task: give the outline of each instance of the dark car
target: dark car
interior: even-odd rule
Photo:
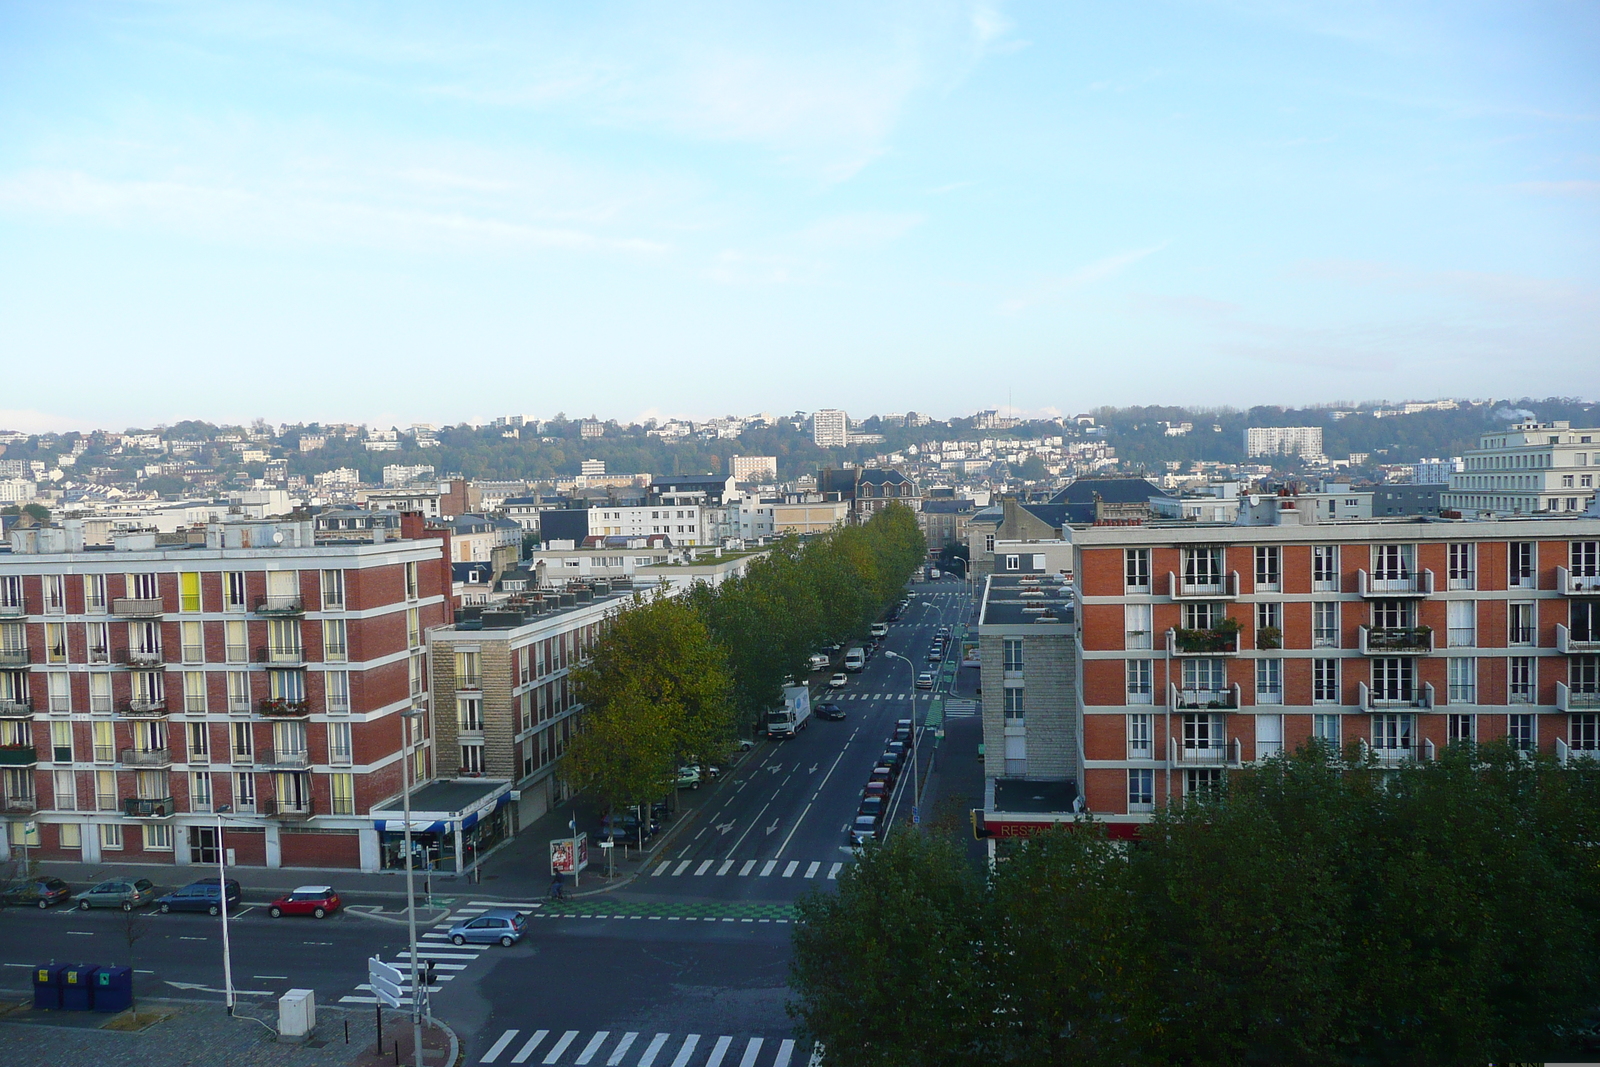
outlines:
[[[880,755],[878,762],[879,766],[887,766],[893,769],[898,774],[902,761],[902,757],[900,753],[892,750],[889,750]]]
[[[864,790],[864,796],[869,797],[876,797],[886,799],[890,791],[888,783],[880,781],[869,781]]]
[[[164,913],[175,911],[204,911],[211,915],[219,915],[224,901],[217,877],[197,881],[158,898],[156,903],[160,911]],[[241,900],[241,890],[239,881],[229,879],[226,884],[226,906],[230,912],[237,910]]]
[[[905,741],[897,740],[892,740],[886,746],[886,750],[895,753],[899,756],[904,757],[907,749],[907,745]]]
[[[897,741],[909,741],[912,731],[912,719],[901,719],[896,722],[893,738]]]
[[[858,815],[868,815],[878,818],[882,817],[886,801],[884,797],[875,795],[863,797],[858,810]]]
[[[72,895],[71,887],[60,878],[51,877],[26,881],[13,886],[0,893],[0,903],[11,906],[35,906],[42,909],[55,904],[66,902]]]
[[[310,915],[320,920],[341,906],[340,897],[332,887],[324,885],[300,886],[270,903],[268,910],[272,918],[278,918],[284,915]]]
[[[869,782],[883,782],[887,787],[892,788],[895,780],[895,773],[892,767],[880,765],[874,768],[869,778]]]
[[[815,705],[813,711],[817,718],[832,721],[842,721],[846,719],[846,714],[840,705],[830,702],[826,702]]]

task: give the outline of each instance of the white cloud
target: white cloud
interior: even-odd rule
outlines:
[[[892,242],[923,223],[926,216],[913,213],[856,212],[836,215],[820,219],[800,233],[800,239],[804,244],[831,249],[857,249],[878,247]]]

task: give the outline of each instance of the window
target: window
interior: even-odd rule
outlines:
[[[1570,640],[1580,642],[1600,641],[1600,600],[1584,599],[1573,599],[1569,601],[1570,623]]]
[[[1226,679],[1225,660],[1209,658],[1187,658],[1182,661],[1182,678],[1186,697],[1205,702],[1219,701],[1231,698]]]
[[[251,712],[251,695],[249,673],[241,671],[230,671],[226,673],[229,712],[235,714]]]
[[[1414,545],[1379,544],[1373,548],[1373,579],[1378,582],[1408,582],[1414,571]]]
[[[224,611],[242,612],[246,610],[247,604],[247,588],[246,575],[242,572],[225,572],[223,576],[224,594]]]
[[[1593,696],[1600,693],[1600,656],[1591,655],[1569,657],[1569,685],[1572,693]]]
[[[1530,713],[1513,713],[1508,716],[1508,741],[1513,748],[1522,751],[1534,751],[1536,747],[1537,732],[1536,723],[1537,716]]]
[[[345,662],[348,657],[347,632],[347,622],[343,619],[322,620],[323,646],[323,657],[325,662]]]
[[[1125,579],[1125,591],[1131,593],[1150,593],[1150,549],[1124,549]]]
[[[46,681],[48,700],[48,709],[50,713],[69,713],[71,708],[69,676],[62,672],[46,674]],[[99,677],[105,690],[105,702],[103,710],[107,712],[111,711],[110,690],[110,676],[103,674],[91,675],[91,679]]]
[[[1256,716],[1256,760],[1263,760],[1279,754],[1283,751],[1283,716],[1279,714],[1263,714]]]
[[[1020,556],[1015,554],[1009,554],[1005,556],[1005,569],[1008,571],[1015,571],[1019,570],[1020,564]]]
[[[1332,545],[1312,546],[1312,588],[1314,592],[1340,592],[1338,546]]]
[[[1213,602],[1190,602],[1182,605],[1183,626],[1187,629],[1206,630],[1214,628],[1223,614],[1222,604]]]
[[[1573,541],[1569,547],[1569,568],[1571,576],[1577,578],[1593,578],[1600,577],[1600,541]],[[1568,510],[1576,510],[1573,506]]]
[[[1184,714],[1182,718],[1183,746],[1186,750],[1212,750],[1226,748],[1225,732],[1226,716],[1221,714]]]
[[[1414,661],[1408,658],[1388,657],[1373,659],[1373,674],[1372,697],[1377,704],[1410,704],[1414,698]]]
[[[405,595],[407,600],[415,600],[419,598],[419,570],[417,561],[405,562]]]
[[[408,658],[408,672],[410,684],[410,696],[415,697],[422,696],[426,687],[426,673],[425,654],[419,653]]]
[[[179,586],[180,590],[179,607],[180,612],[187,613],[198,613],[202,610],[201,593],[201,575],[197,572],[182,572],[179,576]]]
[[[172,828],[169,823],[146,823],[142,828],[144,849],[148,851],[172,851]]]
[[[109,624],[104,622],[92,622],[85,625],[87,644],[87,661],[92,664],[110,664],[110,651]]]
[[[1533,602],[1510,602],[1508,606],[1508,643],[1512,645],[1529,645],[1533,643],[1536,635],[1534,607]]]
[[[1313,738],[1330,746],[1337,750],[1341,745],[1341,716],[1336,714],[1313,714],[1312,719]]]
[[[1145,712],[1127,715],[1128,743],[1128,759],[1153,759],[1153,715]]]
[[[1414,715],[1408,713],[1384,713],[1374,715],[1373,738],[1373,747],[1384,752],[1409,752],[1413,746]]]
[[[115,823],[103,823],[99,825],[100,835],[100,842],[102,850],[118,851],[123,849],[123,826]]]
[[[68,721],[52,721],[50,725],[52,754],[52,760],[57,763],[71,763],[74,759],[74,744],[72,723]]]
[[[102,672],[92,672],[88,675],[90,695],[90,713],[103,714],[112,712],[112,680],[110,675]],[[58,709],[55,705],[56,693],[52,684],[50,695],[52,710],[69,710],[64,706]],[[60,694],[64,699],[66,694]]]
[[[464,744],[460,746],[462,771],[471,774],[481,774],[484,770],[484,746],[480,744]]]
[[[75,772],[69,770],[52,772],[53,784],[54,805],[56,810],[67,811],[77,810],[76,779]]]
[[[1223,581],[1223,558],[1221,549],[1213,548],[1183,549],[1183,584],[1185,590],[1221,592]]]
[[[1220,791],[1222,782],[1221,772],[1220,768],[1197,768],[1184,770],[1185,795],[1199,799],[1213,795]]]
[[[482,686],[480,653],[472,651],[457,651],[454,657],[455,663],[456,689],[480,690]]]
[[[1254,550],[1255,572],[1255,587],[1258,592],[1277,591],[1281,589],[1281,549],[1277,546],[1257,546]]]
[[[191,771],[189,775],[189,811],[207,812],[211,810],[211,771]]]
[[[1508,583],[1510,588],[1534,588],[1534,544],[1530,542],[1511,542],[1509,546],[1508,559]]]
[[[1508,698],[1511,703],[1533,703],[1535,699],[1536,685],[1536,672],[1534,657],[1517,656],[1510,658],[1508,668]]]
[[[107,771],[96,771],[95,776],[96,810],[101,811],[115,811],[117,807],[117,785],[115,772]]]
[[[1585,713],[1570,715],[1569,746],[1576,750],[1593,751],[1600,748],[1600,714]]]
[[[251,773],[240,773],[233,775],[234,805],[236,812],[254,812],[256,807],[256,800],[255,775]]]
[[[63,664],[68,662],[66,630],[66,623],[45,623],[46,663]]]
[[[1476,692],[1476,660],[1469,657],[1452,657],[1447,662],[1448,692],[1448,701],[1452,704],[1473,704],[1477,703]]]
[[[1003,711],[1005,720],[1010,724],[1019,725],[1023,723],[1025,715],[1024,706],[1024,690],[1020,687],[1008,687],[1003,690]]]
[[[1152,648],[1152,606],[1148,604],[1125,604],[1124,608],[1125,618],[1125,648],[1135,650]]]
[[[66,599],[65,594],[65,579],[63,575],[46,575],[42,578],[44,599],[44,612],[52,614],[65,614]],[[141,579],[149,579],[150,596],[152,600],[160,595],[155,590],[155,575],[139,575]]]
[[[1312,698],[1314,703],[1336,704],[1341,702],[1341,692],[1339,672],[1339,659],[1319,658],[1312,661]]]
[[[342,570],[321,570],[321,593],[322,611],[343,611],[345,607],[344,573]]]
[[[1258,648],[1271,650],[1283,647],[1281,605],[1275,602],[1257,603],[1255,612],[1256,624],[1256,643]]]
[[[84,583],[86,611],[90,613],[104,613],[107,608],[106,580],[104,574],[94,574],[85,576]]]
[[[190,763],[209,763],[209,733],[208,726],[204,723],[189,723],[186,730],[187,737],[188,759]]]
[[[1130,813],[1154,811],[1154,770],[1147,768],[1128,770],[1128,809]]]
[[[1004,638],[1003,643],[1003,672],[1020,674],[1023,669],[1023,638]]]
[[[332,815],[355,815],[354,775],[347,773],[335,773],[329,775]]]
[[[1126,679],[1127,695],[1126,704],[1153,704],[1152,661],[1147,659],[1126,660]]]
[[[350,711],[350,695],[349,674],[345,671],[330,671],[323,674],[327,711],[331,714],[344,714]]]
[[[1471,543],[1451,543],[1448,547],[1448,590],[1469,590],[1475,588],[1475,545]]]
[[[72,822],[58,824],[60,845],[63,850],[81,850],[82,845],[81,824]],[[69,808],[64,810],[73,810]]]
[[[463,732],[481,732],[483,728],[483,723],[480,697],[457,697],[457,709],[458,729]]]
[[[1449,647],[1470,648],[1476,646],[1476,602],[1469,600],[1447,600],[1447,638]]]
[[[989,534],[985,536],[985,552],[992,554],[994,549],[995,535]]]
[[[1314,602],[1312,606],[1313,626],[1313,648],[1340,648],[1340,623],[1338,602]]]
[[[1476,714],[1452,713],[1447,716],[1447,739],[1449,743],[1464,743],[1471,744],[1476,743],[1477,735],[1476,727],[1477,719]]]
[[[231,744],[232,762],[237,764],[241,763],[248,764],[253,762],[253,731],[250,723],[233,723],[231,727]]]
[[[409,608],[406,613],[408,647],[414,649],[420,647],[422,642],[419,610],[415,608]]]
[[[249,657],[247,624],[241,620],[231,620],[224,623],[225,639],[225,660],[229,663],[246,663]]]
[[[1256,659],[1256,703],[1272,705],[1283,703],[1282,674],[1282,660],[1276,658]]]

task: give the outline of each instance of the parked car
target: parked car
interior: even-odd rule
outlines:
[[[905,741],[897,740],[890,740],[886,746],[887,751],[892,752],[901,758],[905,755],[907,746]]]
[[[902,758],[899,753],[891,751],[885,751],[879,758],[877,762],[879,766],[886,766],[890,768],[898,775],[900,771],[902,763]]]
[[[218,878],[200,880],[158,898],[156,904],[162,913],[177,911],[204,911],[211,915],[219,915],[224,901]],[[230,913],[238,908],[241,900],[241,890],[239,881],[229,879],[226,884],[226,904]]]
[[[855,819],[850,832],[851,844],[860,847],[869,841],[876,840],[878,836],[878,821],[875,816],[867,815],[858,815]]]
[[[846,719],[846,714],[839,704],[828,702],[815,705],[812,712],[819,718],[831,721],[842,721]]]
[[[526,917],[516,910],[507,908],[492,908],[478,916],[455,923],[449,930],[449,938],[454,945],[460,946],[468,943],[491,944],[497,943],[509,948],[521,939],[526,929]]]
[[[916,678],[915,687],[919,689],[932,689],[934,682],[934,677],[932,673],[928,672],[920,672]]]
[[[299,887],[271,902],[268,908],[271,918],[278,918],[284,915],[311,915],[319,920],[339,909],[341,902],[337,893],[330,885],[310,885]]]
[[[812,671],[820,671],[828,669],[831,661],[828,656],[822,653],[818,653],[811,656],[808,662],[808,668]]]
[[[114,879],[103,882],[79,895],[77,899],[79,909],[86,910],[95,907],[119,907],[125,911],[148,904],[156,897],[156,887],[149,879]]]
[[[896,777],[894,768],[880,764],[874,768],[869,778],[869,782],[882,782],[888,788],[892,789]]]
[[[701,769],[696,765],[679,766],[677,773],[676,784],[678,789],[698,789],[702,779]]]
[[[847,675],[842,673],[836,673],[829,679],[828,688],[836,689],[844,687],[848,681]]]
[[[881,818],[886,802],[884,796],[874,795],[863,797],[858,810],[858,815],[870,815],[876,818]]]
[[[872,624],[870,628],[871,635],[875,638],[887,637],[888,631],[888,626],[886,622],[878,622]]]
[[[35,906],[42,909],[58,903],[66,902],[72,895],[71,887],[60,878],[51,877],[29,880],[10,887],[0,894],[0,904],[12,906]]]
[[[878,797],[886,799],[890,791],[888,783],[880,781],[869,781],[864,790],[864,797]]]
[[[901,741],[906,741],[910,739],[913,727],[912,720],[908,718],[897,720],[893,736],[894,740]]]

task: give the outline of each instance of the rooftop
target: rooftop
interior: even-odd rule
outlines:
[[[985,584],[979,626],[1011,626],[1053,624],[1069,626],[1075,624],[1075,607],[1070,586],[1058,575],[992,575]]]
[[[1025,779],[1000,778],[994,780],[994,799],[992,810],[999,812],[1064,814],[1072,812],[1079,793],[1076,781],[1037,781]]]

